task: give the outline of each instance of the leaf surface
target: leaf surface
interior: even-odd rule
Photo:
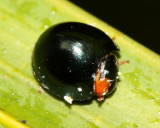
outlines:
[[[13,123],[5,122],[3,117],[0,115],[0,127],[10,127],[8,126],[20,127],[15,123],[25,120],[27,125],[22,127],[43,128],[49,128],[53,127],[62,128],[70,128],[74,127],[79,128],[137,128],[159,128],[160,126],[160,72],[160,57],[154,53],[122,33],[96,18],[72,4],[64,0],[2,0],[0,2],[0,110],[1,108],[0,114],[5,115],[6,112],[10,117],[5,118],[8,120],[12,119]],[[114,42],[118,44],[121,50],[120,55],[120,60],[128,60],[131,62],[120,67],[120,71],[122,74],[116,91],[113,95],[109,97],[100,105],[94,100],[89,104],[74,104],[70,107],[63,102],[51,96],[44,91],[41,93],[38,92],[40,87],[34,78],[32,72],[31,61],[32,51],[37,40],[41,33],[51,26],[55,24],[69,21],[73,21],[82,22],[93,25],[107,33],[112,38],[114,38]]]

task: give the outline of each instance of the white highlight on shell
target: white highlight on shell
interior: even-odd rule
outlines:
[[[82,92],[82,88],[81,89],[80,87],[76,89],[80,92]]]
[[[105,79],[106,78],[102,76],[100,79],[100,81],[104,81]]]
[[[115,65],[118,65],[118,62],[116,60]]]
[[[92,77],[95,81],[96,74],[94,73],[93,72]]]
[[[107,92],[108,94],[108,89],[106,92],[104,89],[104,93],[101,95],[105,96],[106,94]]]
[[[42,87],[48,90],[49,90],[48,86],[47,86],[43,83],[41,83]]]
[[[64,96],[64,100],[71,104],[72,104],[72,102],[73,100],[71,96]]]
[[[109,75],[109,71],[107,70],[103,70],[101,74],[101,77],[105,77],[108,73]]]
[[[42,78],[45,78],[45,76],[42,76]]]
[[[106,77],[106,75],[110,72],[107,70],[102,70],[101,73],[100,81],[103,81]]]
[[[73,45],[73,49],[75,53],[79,56],[83,55],[82,54],[82,51],[79,45],[75,45],[74,47]],[[77,44],[78,44],[78,43],[77,42]]]
[[[107,82],[111,83],[111,82],[115,81],[113,80],[108,79]]]

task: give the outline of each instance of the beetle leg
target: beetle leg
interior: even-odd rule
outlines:
[[[118,62],[118,65],[122,65],[130,62],[128,61],[130,60],[124,60],[126,61],[122,61]]]

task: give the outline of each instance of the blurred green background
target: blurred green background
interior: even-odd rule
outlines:
[[[159,40],[160,34],[160,0],[97,0],[69,0],[71,1],[79,6],[85,10],[89,12],[116,28],[123,32],[134,39],[141,43],[147,47],[160,54],[160,38]]]

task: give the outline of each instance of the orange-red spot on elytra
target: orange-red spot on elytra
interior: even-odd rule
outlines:
[[[110,83],[108,81],[109,79],[108,78],[100,79],[101,75],[101,74],[102,73],[98,72],[95,79],[94,86],[94,91],[95,93],[98,97],[98,101],[99,101],[103,100],[103,96],[107,93],[110,86]]]

